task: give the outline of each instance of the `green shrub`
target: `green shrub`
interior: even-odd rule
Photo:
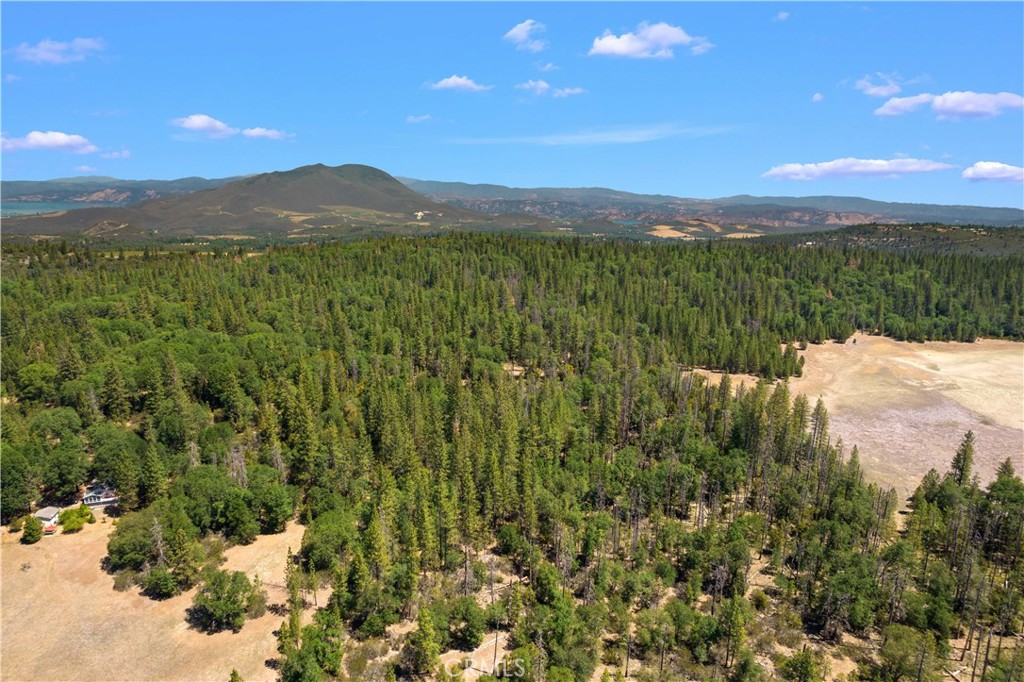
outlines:
[[[193,606],[190,610],[190,620],[200,629],[211,632],[229,629],[238,632],[248,616],[264,612],[266,608],[266,597],[259,585],[251,583],[244,573],[213,570],[207,577],[205,582],[194,597]]]
[[[20,516],[11,521],[8,529],[12,532],[20,532],[23,528],[25,521],[26,517]]]
[[[449,630],[454,648],[465,651],[471,651],[478,647],[482,640],[485,627],[485,619],[484,612],[473,597],[466,596],[460,598],[456,601],[449,617]]]
[[[759,612],[766,610],[769,605],[769,599],[763,590],[757,588],[751,595],[751,602],[755,610]]]
[[[61,512],[59,516],[59,521],[62,526],[63,533],[74,533],[80,531],[86,523],[95,523],[95,516],[90,508],[83,504],[76,508],[67,509]]]
[[[33,544],[37,542],[42,538],[43,532],[43,525],[41,520],[34,516],[28,516],[24,523],[24,532],[20,541],[25,544]]]
[[[173,596],[178,593],[178,584],[173,574],[164,566],[157,566],[149,571],[143,580],[144,593],[154,599],[165,599]]]
[[[113,586],[116,591],[122,592],[128,590],[137,584],[138,575],[135,571],[128,569],[117,572],[114,577],[114,582]]]

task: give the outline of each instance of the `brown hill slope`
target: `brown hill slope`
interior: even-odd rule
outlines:
[[[352,164],[334,167],[318,164],[287,171],[256,175],[215,188],[185,195],[156,199],[121,208],[92,208],[4,220],[4,231],[13,234],[67,234],[80,233],[96,236],[122,236],[158,233],[163,235],[220,233],[239,234],[271,233],[302,237],[318,234],[340,234],[378,228],[412,231],[474,223],[492,224],[496,219],[472,211],[436,203],[414,192],[383,171],[366,166]]]

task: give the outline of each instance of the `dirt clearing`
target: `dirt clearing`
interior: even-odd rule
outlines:
[[[696,238],[692,235],[671,226],[663,225],[656,225],[646,234],[661,238],[673,238],[685,240],[692,240]]]
[[[209,636],[188,628],[184,611],[191,606],[194,590],[158,603],[133,591],[114,592],[112,576],[102,571],[100,563],[106,552],[106,543],[113,526],[109,523],[88,525],[78,534],[46,537],[33,546],[18,545],[15,537],[5,531],[2,538],[2,633],[0,677],[9,681],[56,682],[76,681],[135,682],[164,680],[223,682],[234,667],[247,682],[276,680],[276,671],[266,667],[264,661],[277,656],[275,631],[283,620],[269,612],[259,619],[248,620],[239,633],[223,632]],[[260,537],[252,545],[228,548],[223,568],[258,575],[267,589],[269,605],[285,602],[284,571],[288,547],[299,550],[304,527],[291,522],[284,533]]]
[[[896,487],[901,495],[909,495],[930,468],[945,472],[965,432],[972,429],[975,435],[975,470],[984,486],[992,479],[999,464],[1009,456],[1019,472],[1024,470],[1024,343],[983,339],[975,343],[901,342],[882,337],[858,334],[844,344],[830,343],[807,347],[803,376],[789,380],[793,393],[804,393],[813,404],[819,395],[829,411],[831,438],[841,437],[848,453],[855,443],[869,479]]]

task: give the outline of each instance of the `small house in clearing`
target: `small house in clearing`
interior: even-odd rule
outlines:
[[[89,486],[86,490],[83,496],[82,502],[91,508],[104,507],[119,504],[119,497],[114,488],[105,483],[98,483]]]
[[[34,516],[42,521],[44,534],[51,535],[56,532],[60,509],[52,506],[48,506],[36,512]]]

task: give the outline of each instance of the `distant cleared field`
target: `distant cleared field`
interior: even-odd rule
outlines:
[[[901,494],[908,496],[931,467],[945,473],[965,431],[973,430],[976,437],[975,470],[984,485],[992,479],[998,464],[1009,456],[1019,471],[1024,468],[1024,343],[983,339],[975,343],[900,342],[885,338],[858,334],[845,344],[830,343],[807,348],[803,376],[789,380],[794,393],[805,393],[813,404],[820,395],[830,413],[830,429],[833,439],[841,436],[848,452],[856,444],[869,479],[896,487]]]
[[[6,681],[42,682],[87,681],[121,682],[226,680],[233,667],[249,682],[276,680],[276,671],[265,666],[265,660],[277,657],[275,632],[283,619],[270,613],[246,623],[239,633],[224,632],[208,635],[189,628],[184,618],[195,590],[164,601],[153,601],[133,591],[115,592],[112,577],[100,568],[112,523],[88,525],[79,534],[45,537],[36,545],[24,546],[5,530],[2,537],[2,636],[0,678]],[[269,605],[285,602],[284,571],[288,547],[298,552],[304,528],[292,522],[284,533],[259,537],[252,545],[229,548],[222,568],[259,576],[267,590]]]
[[[788,380],[793,395],[804,393],[812,406],[820,396],[829,412],[831,440],[842,439],[847,457],[855,444],[867,478],[908,497],[931,467],[944,474],[964,434],[971,429],[976,437],[974,470],[984,486],[994,478],[997,465],[1009,457],[1019,472],[1024,470],[1024,343],[984,339],[973,343],[926,342],[912,343],[858,333],[844,344],[811,345],[802,354],[805,359],[803,376]],[[732,387],[756,385],[758,377],[751,375],[731,375]],[[695,370],[717,385],[722,373]]]

